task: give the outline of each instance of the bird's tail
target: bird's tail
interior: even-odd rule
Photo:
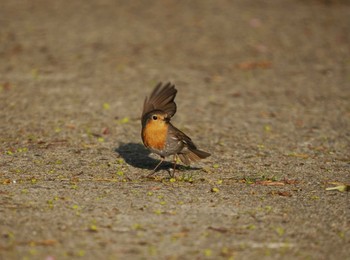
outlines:
[[[185,153],[178,154],[178,155],[180,159],[185,165],[189,165],[191,161],[194,162],[199,160],[202,159],[209,157],[211,154],[201,150],[188,148],[188,151]]]

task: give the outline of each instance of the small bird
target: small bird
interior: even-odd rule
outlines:
[[[176,168],[177,155],[185,165],[189,165],[191,161],[197,161],[211,155],[206,152],[197,149],[191,138],[171,124],[170,120],[176,112],[177,108],[176,104],[174,101],[177,91],[174,85],[170,83],[170,82],[164,85],[160,82],[156,86],[149,97],[145,98],[141,120],[142,124],[142,130],[141,134],[144,145],[152,152],[160,155],[161,160],[154,169],[148,176],[153,175],[167,156],[174,155],[174,167],[173,176]]]

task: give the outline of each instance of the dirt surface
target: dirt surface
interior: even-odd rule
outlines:
[[[234,259],[349,259],[350,230],[350,192],[325,189],[350,183],[350,59],[350,6],[347,1],[223,1],[102,1],[11,1],[0,2],[0,259]],[[180,165],[174,179],[169,178],[170,163],[165,163],[154,179],[143,179],[160,160],[143,148],[140,136],[140,116],[144,98],[159,81],[176,83],[178,111],[173,120],[174,124],[188,134],[201,149],[211,152],[212,156],[189,168]]]

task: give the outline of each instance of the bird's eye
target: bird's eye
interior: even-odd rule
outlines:
[[[152,118],[153,120],[157,120],[159,118],[155,115],[153,115]]]

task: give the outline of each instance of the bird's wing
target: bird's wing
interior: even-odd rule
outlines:
[[[188,136],[180,130],[174,126],[170,123],[169,122],[169,127],[168,131],[170,131],[173,137],[177,139],[177,140],[181,140],[183,142],[185,146],[191,149],[197,149],[196,145],[193,142],[189,136]]]
[[[167,113],[167,117],[170,118],[176,113],[176,104],[174,101],[177,91],[175,88],[175,85],[171,84],[170,82],[164,85],[163,86],[161,82],[156,85],[156,86],[149,97],[146,97],[144,103],[142,115],[142,117],[150,112],[154,110],[159,110],[164,112]]]

